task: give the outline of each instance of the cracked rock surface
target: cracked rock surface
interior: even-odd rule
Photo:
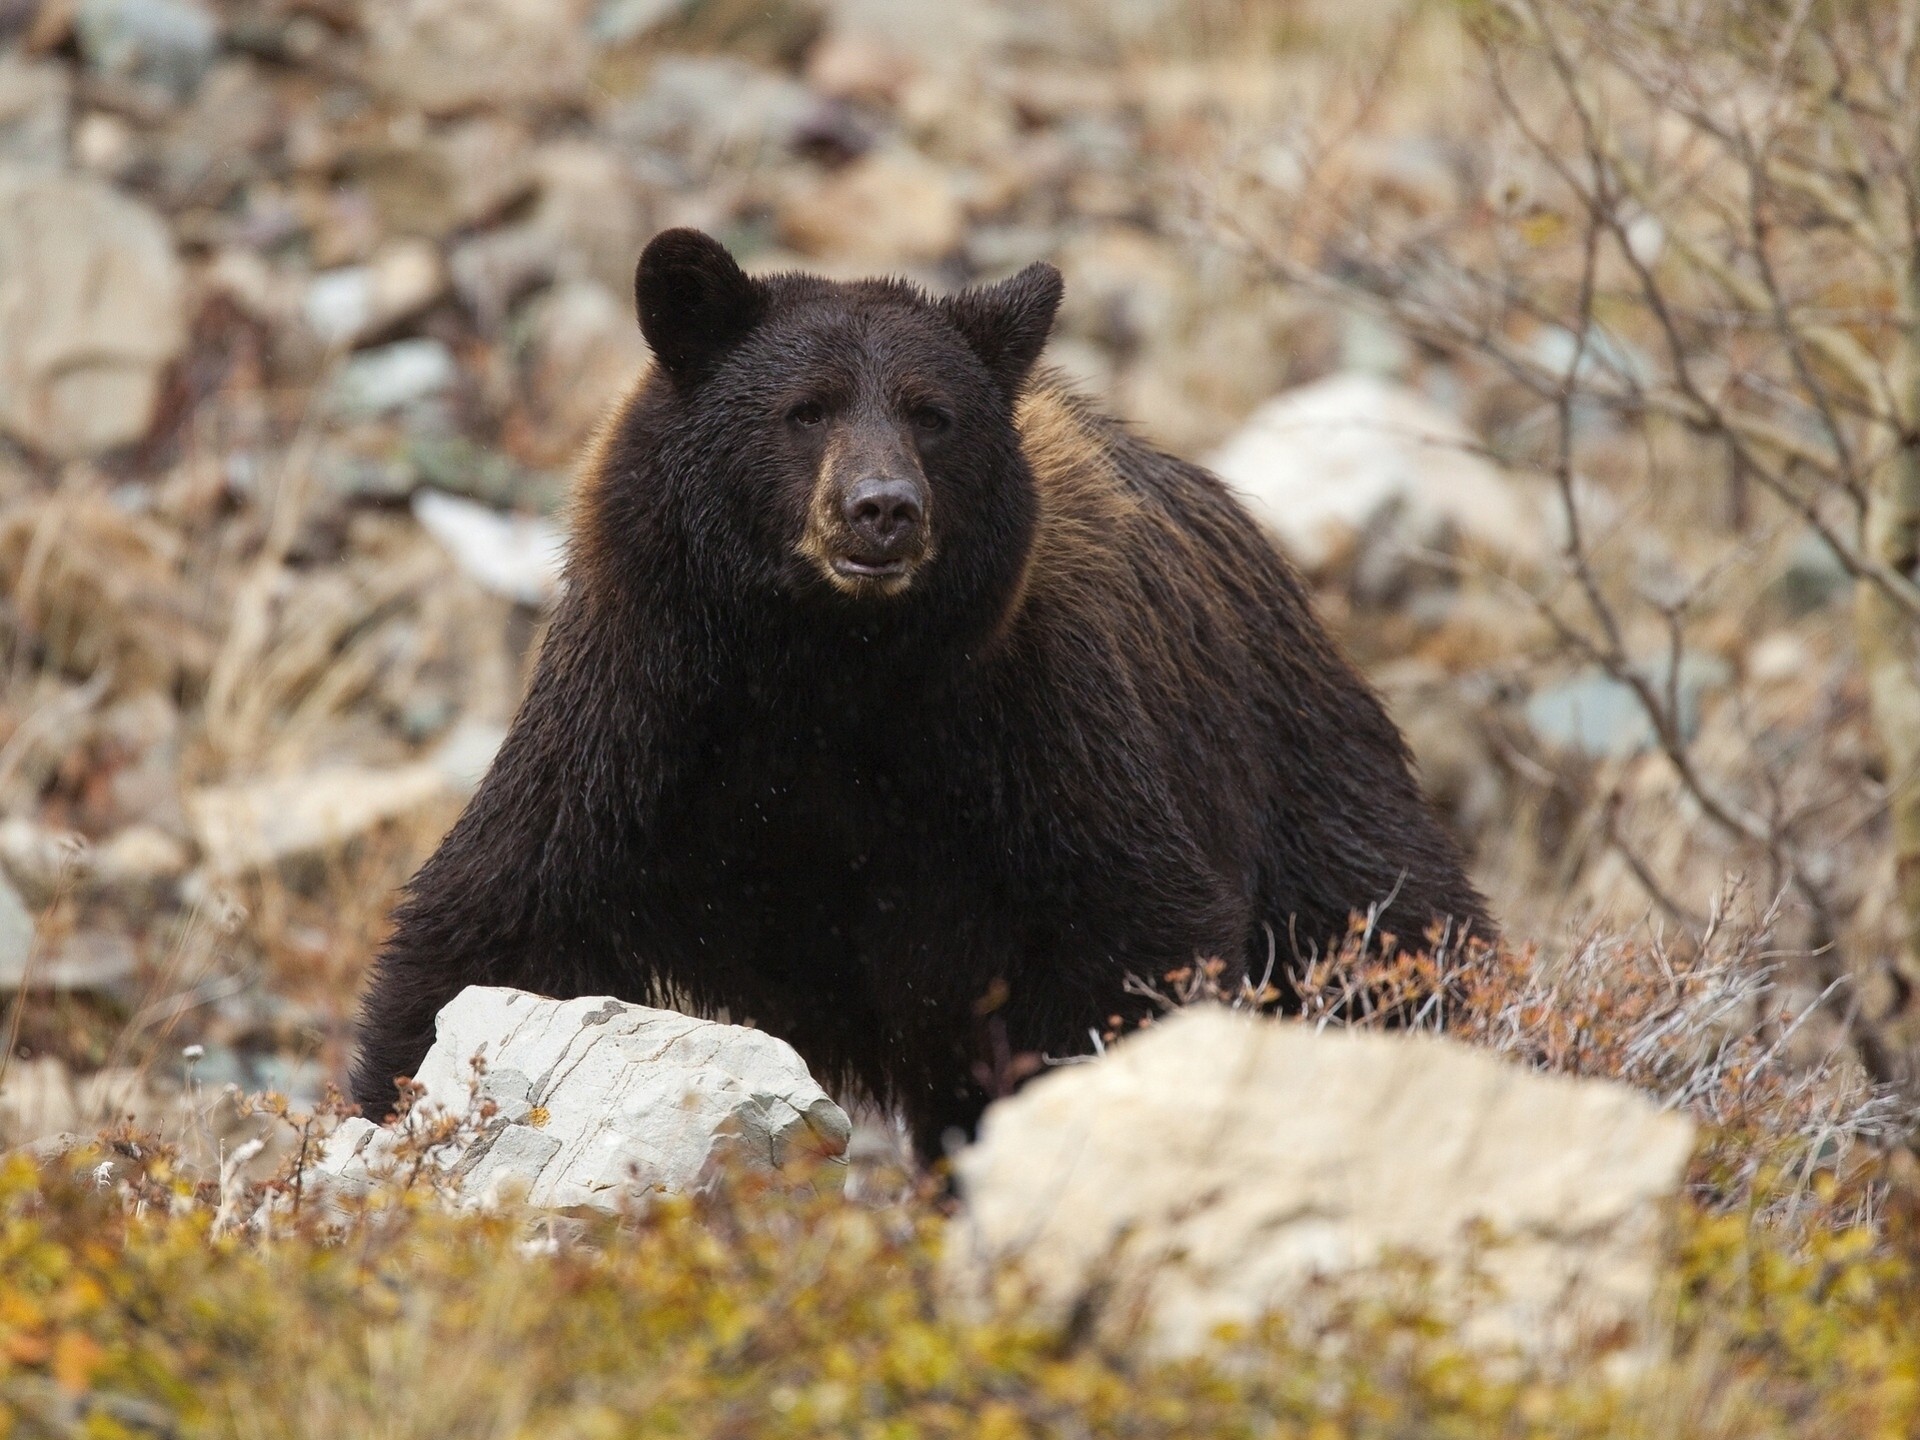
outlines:
[[[623,1198],[648,1190],[687,1191],[707,1184],[721,1167],[776,1169],[801,1156],[843,1158],[851,1132],[849,1117],[817,1084],[794,1049],[773,1035],[600,996],[558,1001],[514,989],[474,986],[462,991],[438,1016],[435,1042],[416,1077],[426,1091],[416,1111],[476,1116],[487,1101],[495,1110],[446,1160],[469,1202],[482,1203],[509,1191],[542,1208],[618,1210]],[[402,1143],[402,1132],[355,1117],[337,1130],[320,1165],[324,1181],[351,1190],[371,1185]]]
[[[1459,1284],[1434,1293],[1476,1296],[1463,1335],[1548,1350],[1583,1333],[1642,1332],[1653,1317],[1661,1214],[1678,1190],[1695,1136],[1693,1123],[1619,1083],[1534,1073],[1481,1050],[1430,1035],[1338,1032],[1195,1006],[1119,1043],[1100,1059],[1050,1072],[988,1110],[979,1141],[955,1159],[965,1210],[948,1255],[962,1288],[983,1286],[1000,1265],[1013,1261],[1044,1313],[1082,1317],[1107,1338],[1181,1356],[1206,1352],[1219,1325],[1246,1325],[1278,1306],[1300,1316],[1319,1280],[1364,1285],[1398,1260],[1430,1265],[1441,1282],[1476,1272],[1492,1289]]]

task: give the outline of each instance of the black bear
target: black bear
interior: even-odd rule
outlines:
[[[1139,1012],[1127,976],[1153,981],[1201,956],[1262,967],[1277,936],[1283,960],[1343,936],[1351,913],[1378,906],[1382,927],[1415,940],[1436,924],[1491,933],[1484,906],[1419,790],[1398,730],[1313,617],[1300,580],[1215,476],[1151,448],[1035,368],[1062,292],[1058,271],[1039,263],[1001,283],[937,300],[898,280],[839,283],[799,273],[752,279],[707,235],[672,229],[647,245],[635,276],[639,322],[656,360],[606,428],[578,478],[566,587],[517,718],[477,796],[408,888],[364,1003],[355,1099],[383,1114],[430,1044],[436,1011],[467,983],[510,985],[561,997],[599,993],[725,1012],[786,1038],[821,1076],[900,1107],[924,1156],[973,1125],[1015,1056],[1082,1054],[1112,1015]]]

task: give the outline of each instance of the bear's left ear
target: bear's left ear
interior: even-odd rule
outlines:
[[[1044,347],[1064,290],[1060,270],[1045,262],[1036,262],[998,284],[965,291],[938,302],[944,312],[984,363],[998,385],[1010,397],[1015,395]]]
[[[766,303],[764,289],[744,273],[720,242],[698,230],[676,227],[657,234],[643,250],[635,275],[636,308],[642,334],[675,383],[685,385],[696,383],[726,351],[739,342],[760,319]]]

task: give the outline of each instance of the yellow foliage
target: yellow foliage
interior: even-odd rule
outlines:
[[[326,1219],[282,1214],[266,1237],[212,1239],[209,1211],[184,1182],[136,1201],[91,1183],[87,1157],[43,1173],[17,1159],[0,1168],[0,1403],[16,1434],[35,1435],[54,1394],[95,1434],[143,1434],[138,1417],[158,1415],[184,1436],[739,1437],[1281,1437],[1285,1440],[1520,1437],[1904,1437],[1920,1417],[1920,1206],[1896,1191],[1873,1231],[1851,1225],[1799,1226],[1791,1238],[1746,1212],[1686,1211],[1678,1225],[1671,1270],[1677,1337],[1670,1357],[1634,1370],[1601,1351],[1550,1366],[1470,1353],[1415,1307],[1355,1302],[1301,1334],[1279,1317],[1248,1335],[1224,1334],[1209,1361],[1153,1365],[1075,1345],[1010,1313],[984,1323],[960,1318],[941,1303],[937,1262],[945,1218],[930,1197],[872,1208],[742,1180],[709,1198],[660,1200],[621,1221],[591,1222],[583,1244],[530,1245],[526,1217],[458,1213],[411,1201]]]

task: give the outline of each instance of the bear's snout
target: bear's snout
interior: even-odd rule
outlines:
[[[926,497],[923,488],[911,478],[892,476],[872,476],[855,481],[842,498],[841,515],[851,535],[859,542],[865,552],[857,559],[887,561],[905,557],[918,545],[926,508]]]

